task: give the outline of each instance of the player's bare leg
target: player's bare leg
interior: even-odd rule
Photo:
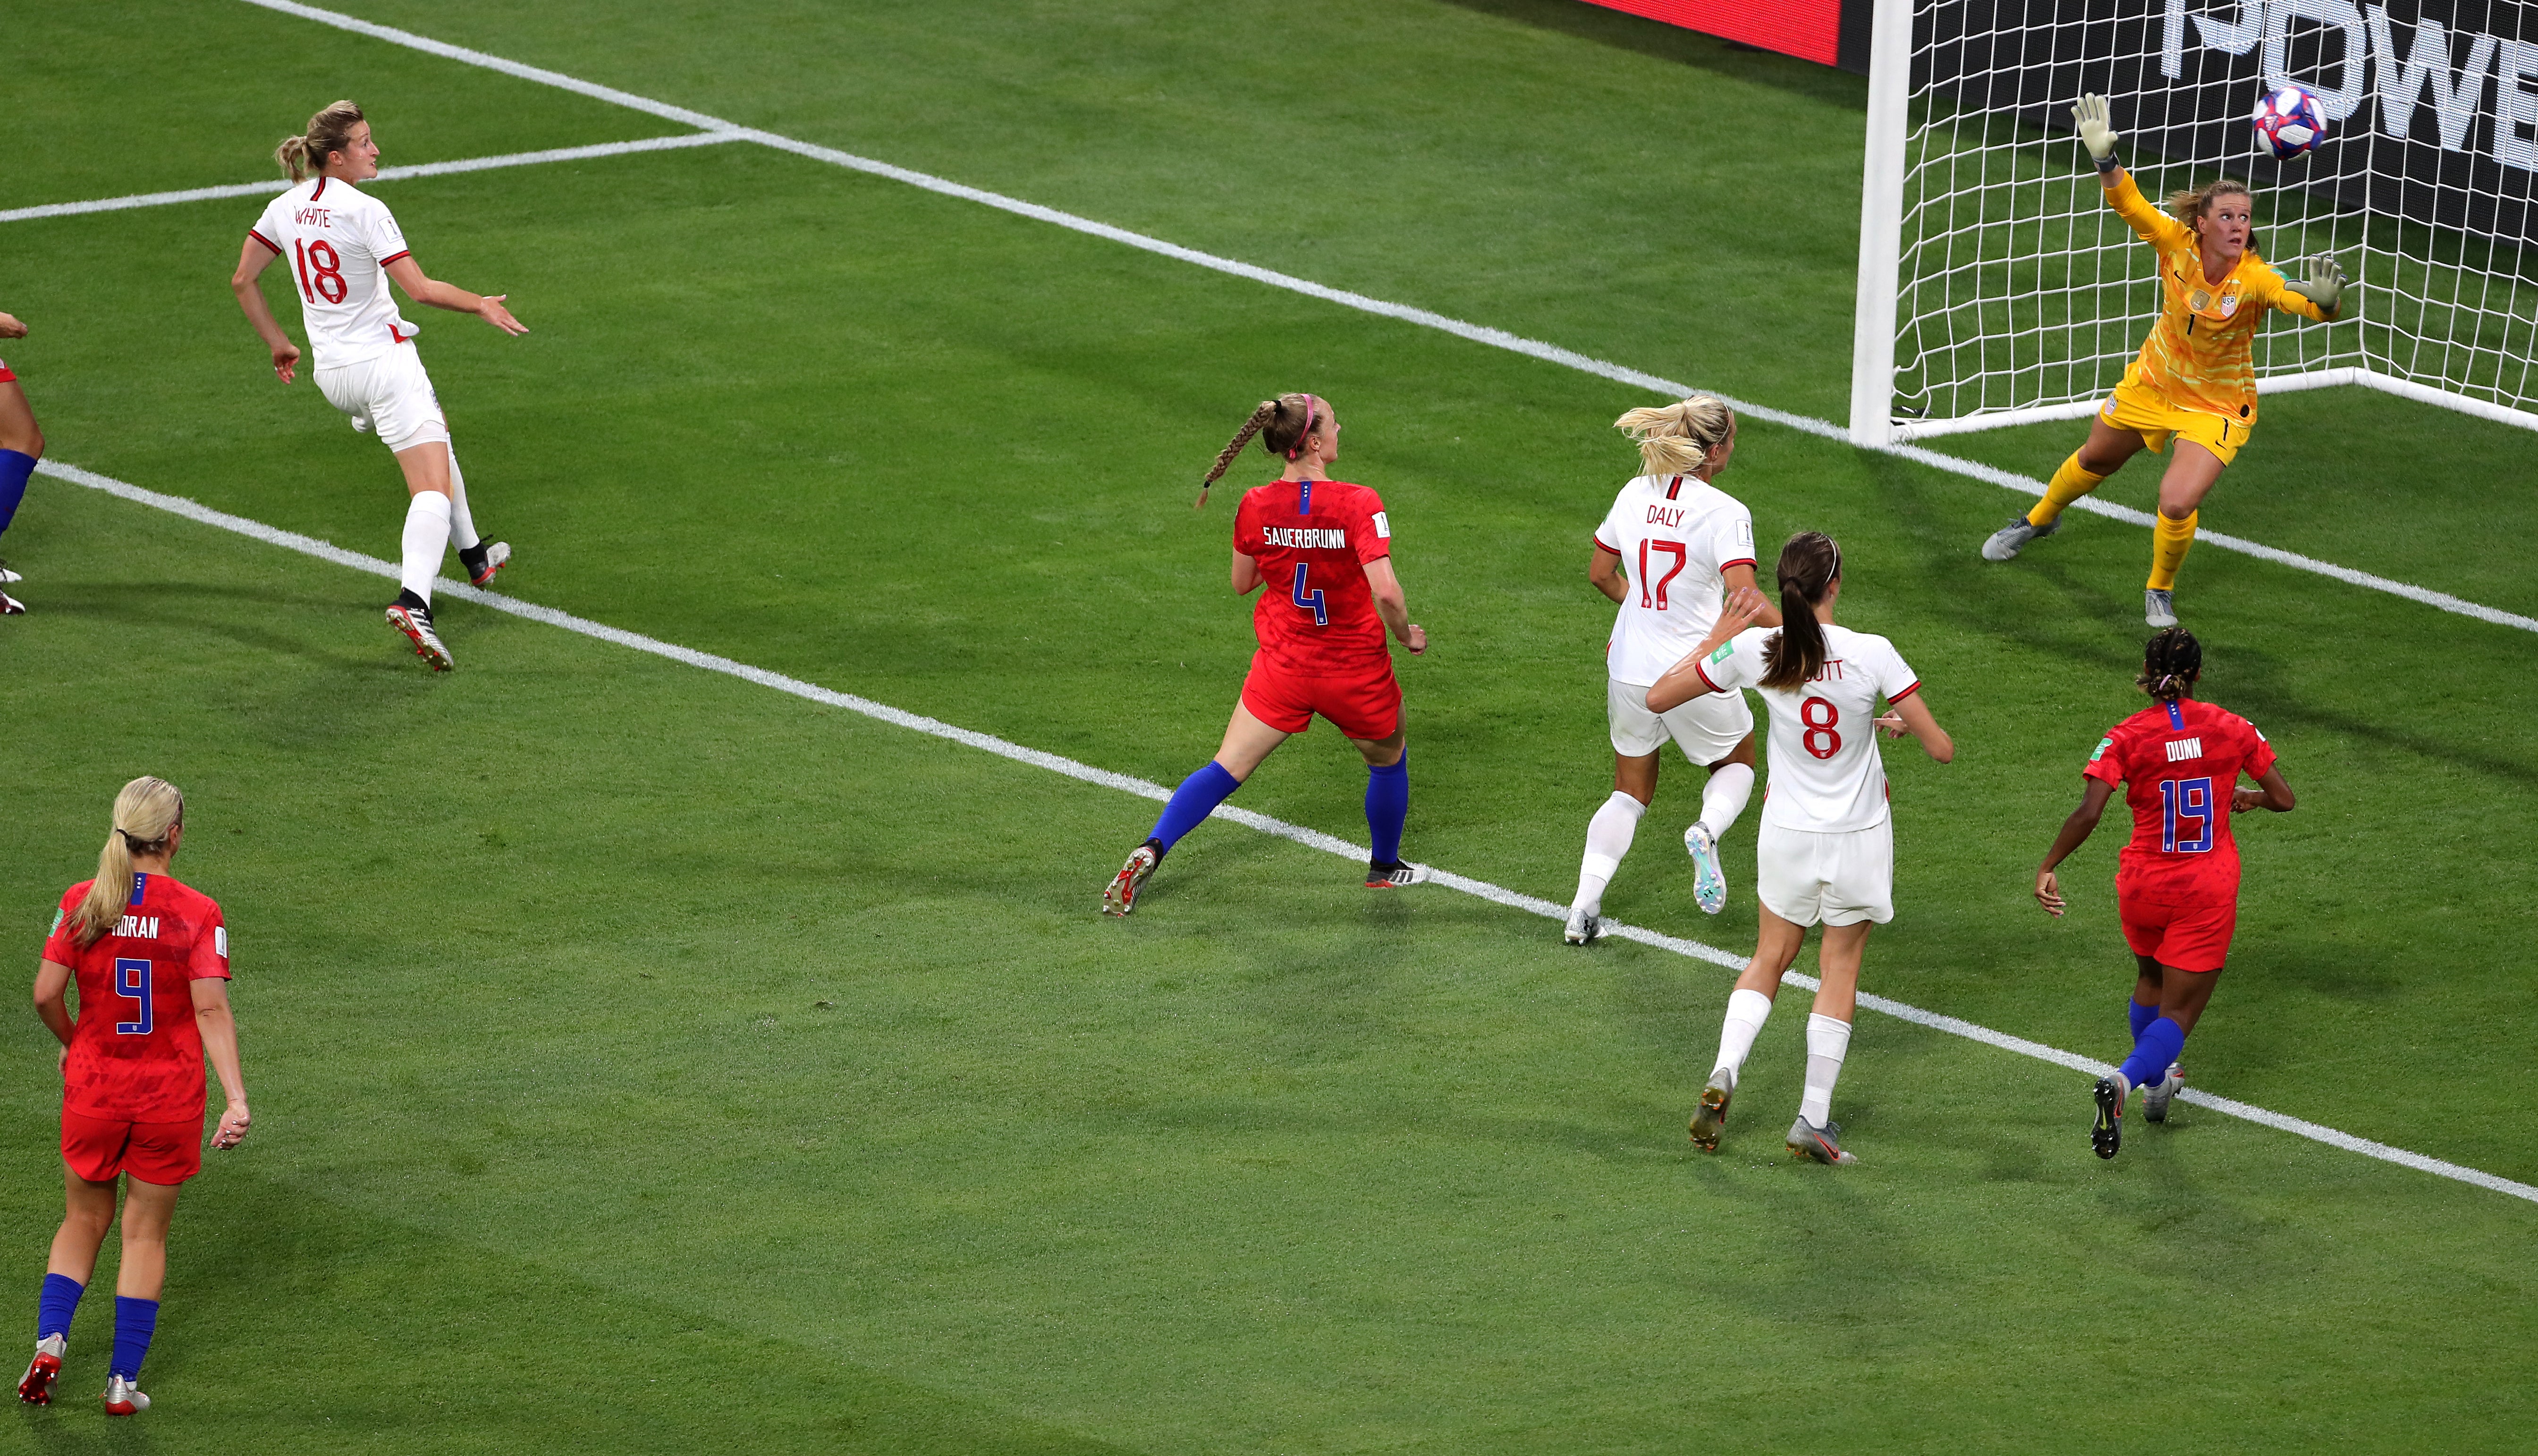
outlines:
[[[1145,883],[1177,840],[1206,819],[1290,734],[1261,722],[1238,699],[1218,752],[1210,762],[1184,780],[1168,803],[1148,839],[1132,851],[1103,893],[1102,912],[1120,918],[1132,913]]]
[[[2178,439],[2172,447],[2171,458],[2161,483],[2158,515],[2155,521],[2151,570],[2146,584],[2145,621],[2151,627],[2162,629],[2178,625],[2172,598],[2176,572],[2194,539],[2201,502],[2217,483],[2226,465],[2214,452],[2191,440]]]
[[[1588,945],[1601,935],[1601,895],[1629,850],[1638,823],[1655,792],[1661,761],[1657,753],[1635,756],[1616,753],[1612,794],[1590,820],[1577,889],[1564,930],[1564,942],[1572,945]]]
[[[2046,495],[2028,510],[2015,517],[1986,541],[1979,554],[1986,560],[2000,562],[2014,559],[2029,543],[2057,531],[2060,514],[2071,502],[2088,494],[2145,446],[2139,432],[2110,426],[2103,417],[2094,417],[2087,441],[2060,465],[2048,482]]]
[[[1719,1053],[1690,1124],[1691,1141],[1704,1152],[1714,1152],[1746,1059],[1769,1015],[1781,979],[1803,947],[1807,929],[1783,918],[1765,905],[1760,905],[1757,949],[1732,989],[1722,1021]]]
[[[1402,861],[1398,854],[1398,841],[1407,807],[1406,729],[1398,728],[1384,740],[1351,738],[1369,768],[1369,781],[1366,803],[1370,834],[1374,841],[1365,883],[1368,889],[1400,889],[1427,883],[1434,873],[1428,866]]]
[[[386,622],[408,639],[419,656],[437,673],[452,670],[455,661],[435,631],[431,604],[432,587],[448,543],[452,513],[450,454],[444,441],[432,440],[395,452],[410,492],[410,503],[402,540],[401,586],[397,599],[385,610]]]
[[[1724,909],[1729,890],[1716,843],[1740,814],[1750,798],[1757,762],[1755,736],[1749,731],[1727,757],[1706,765],[1710,779],[1704,786],[1703,814],[1685,832],[1685,844],[1694,861],[1696,902],[1704,913],[1717,914]]]

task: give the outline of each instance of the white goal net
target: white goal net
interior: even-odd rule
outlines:
[[[2260,391],[2359,383],[2538,430],[2538,0],[1877,0],[1850,431],[1864,444],[2086,414],[2121,376],[2161,303],[2150,253],[2108,207],[2070,126],[2069,106],[2082,91],[2108,95],[2124,162],[2151,199],[2227,173],[2253,187],[2261,254],[2278,267],[2331,251],[2357,287],[2345,322],[2321,326],[2277,313],[2255,338]],[[2320,97],[2334,133],[2314,155],[2277,163],[2257,154],[2246,118],[2260,93],[2292,81]]]

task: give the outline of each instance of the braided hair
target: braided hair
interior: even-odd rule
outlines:
[[[2135,683],[2156,700],[2172,703],[2183,697],[2198,679],[2202,660],[2201,645],[2191,632],[2180,626],[2162,630],[2149,639],[2145,647],[2144,668]]]
[[[1310,394],[1292,393],[1260,402],[1218,456],[1204,479],[1196,508],[1205,506],[1209,492],[1256,432],[1261,435],[1264,448],[1292,462],[1300,458],[1313,430],[1332,417],[1327,403]]]

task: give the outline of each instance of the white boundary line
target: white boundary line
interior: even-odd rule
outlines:
[[[381,168],[377,180],[394,180],[724,144],[746,139],[740,132],[724,130],[683,134],[662,137]],[[0,211],[1,223],[232,198],[275,195],[297,185],[287,180],[272,180],[42,205]]]
[[[1189,248],[1062,211],[860,156],[727,121],[721,118],[291,0],[243,0],[248,4],[654,115],[977,204],[1362,311],[1425,327],[1674,398],[1698,392],[1690,385],[1489,327],[1333,288],[1285,273]],[[2538,633],[2537,619],[2213,531],[2201,531],[2196,541],[2503,627]],[[1900,443],[1872,448],[1932,468],[2031,496],[2041,496],[2044,482],[1918,446]],[[1847,427],[1719,395],[1740,414],[1849,445]],[[2152,523],[2151,514],[2091,497],[2073,502],[2076,508],[2143,527]]]
[[[720,656],[678,645],[443,578],[434,590],[493,610],[737,679],[1091,783],[1156,801],[1169,800],[1166,787]],[[401,574],[392,563],[48,459],[35,468],[45,475],[388,580]],[[2347,1151],[2537,1203],[2538,1187],[2365,1139],[2288,1115],[2187,1088],[2177,1095],[2190,1103]],[[1863,991],[1858,1004],[1900,1020],[2101,1078],[2114,1069],[2106,1063]],[[1234,806],[1220,806],[1212,816],[1356,862],[1369,857],[1367,846]],[[1710,945],[1618,922],[1606,922],[1607,934],[1727,968],[1742,968],[1747,959]],[[1439,871],[1431,883],[1556,921],[1565,919],[1568,907],[1483,881]],[[1810,991],[1816,979],[1793,971],[1784,979]]]

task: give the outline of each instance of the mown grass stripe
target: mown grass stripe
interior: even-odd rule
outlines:
[[[500,612],[747,682],[1095,784],[1157,801],[1169,799],[1168,787],[788,676],[443,578],[434,591]],[[393,563],[49,459],[36,466],[45,475],[388,580],[401,574]],[[2189,1089],[2178,1095],[2196,1105],[2360,1155],[2537,1203],[2538,1187],[2347,1134],[2315,1123]],[[1880,996],[1861,992],[1858,1004],[1884,1015],[2099,1078],[2114,1070],[2106,1063]],[[1231,806],[1220,806],[1212,816],[1350,860],[1366,860],[1369,848],[1321,831]],[[1607,934],[1724,967],[1740,968],[1747,959],[1723,949],[1636,926],[1607,921]],[[1554,920],[1564,920],[1568,907],[1487,882],[1440,871],[1432,883],[1499,904]],[[1784,979],[1807,990],[1816,989],[1816,979],[1793,971]]]

